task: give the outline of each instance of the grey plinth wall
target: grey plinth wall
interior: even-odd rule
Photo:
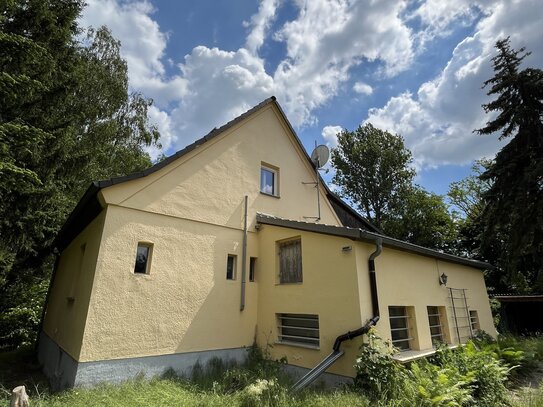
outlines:
[[[211,359],[219,358],[225,361],[233,361],[240,364],[246,360],[247,354],[246,348],[237,348],[143,357],[85,362],[77,362],[61,348],[46,334],[41,331],[38,353],[38,359],[43,366],[43,370],[50,382],[53,391],[58,391],[73,387],[86,387],[95,385],[102,382],[113,383],[119,383],[140,376],[149,377],[159,376],[172,369],[179,375],[190,377],[195,365],[206,366]],[[328,373],[324,373],[311,385],[333,388],[352,383],[353,379],[349,377]],[[287,364],[283,369],[296,380],[297,380],[307,373],[309,369]]]
[[[152,377],[161,375],[172,369],[179,375],[190,376],[193,368],[197,364],[204,366],[212,359],[218,358],[227,361],[234,361],[238,363],[243,363],[247,356],[246,348],[241,348],[214,350],[155,356],[85,362],[77,362],[63,350],[48,336],[42,331],[40,338],[38,358],[43,367],[43,371],[50,381],[52,389],[57,391],[72,387],[87,386],[92,386],[101,382],[116,383],[131,379],[137,376]]]

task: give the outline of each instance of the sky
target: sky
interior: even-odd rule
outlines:
[[[170,155],[274,94],[309,153],[316,143],[335,147],[340,129],[353,130],[366,123],[402,136],[413,155],[418,184],[432,192],[445,195],[450,183],[470,174],[473,161],[482,157],[492,158],[504,144],[494,135],[483,136],[472,133],[490,119],[480,106],[490,100],[481,85],[493,75],[491,60],[496,40],[510,36],[513,48],[525,47],[533,54],[525,59],[525,66],[543,68],[543,5],[541,0],[306,0],[210,0],[188,1],[154,0],[88,0],[79,23],[84,27],[106,25],[121,43],[121,53],[128,66],[130,88],[154,100],[148,116],[161,132],[162,150],[149,149],[153,159],[161,153]],[[324,177],[330,183],[334,169]]]

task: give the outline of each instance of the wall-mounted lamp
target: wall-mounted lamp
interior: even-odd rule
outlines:
[[[444,285],[446,286],[448,280],[448,276],[444,273],[439,277],[439,283],[440,285]]]

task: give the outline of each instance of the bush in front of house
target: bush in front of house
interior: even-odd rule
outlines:
[[[478,406],[487,407],[507,404],[507,391],[505,385],[510,369],[489,350],[480,349],[472,342],[456,349],[440,347],[432,358],[414,361],[408,365],[402,365],[391,357],[395,351],[390,345],[379,338],[374,329],[368,334],[368,342],[362,345],[355,367],[357,374],[355,380],[355,387],[366,396],[374,401],[385,403],[399,402],[404,406]]]

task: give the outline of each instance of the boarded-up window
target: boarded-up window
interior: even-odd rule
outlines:
[[[281,284],[290,283],[300,283],[303,281],[302,274],[302,263],[301,244],[301,240],[297,239],[279,243],[279,279]]]

